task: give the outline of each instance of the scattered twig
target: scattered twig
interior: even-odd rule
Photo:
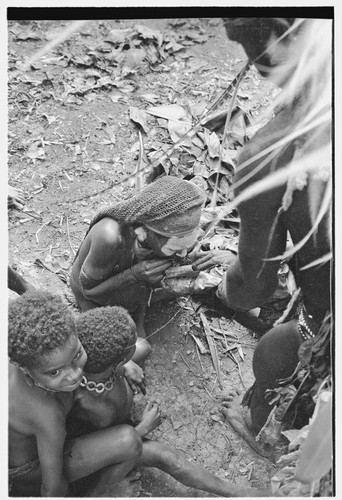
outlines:
[[[208,390],[204,384],[202,385],[205,390],[210,398],[214,401],[216,402],[216,398],[214,398],[210,392]]]
[[[34,215],[31,213],[27,211],[23,210],[22,211],[24,214],[29,216],[37,220],[41,220],[41,216]]]
[[[51,223],[52,222],[51,220],[45,223],[37,230],[36,235],[35,233],[37,243],[39,243],[38,234],[43,228],[44,227]]]
[[[223,387],[221,379],[221,371],[220,373],[218,354],[217,352],[216,345],[213,339],[212,334],[208,320],[202,311],[201,313],[200,311],[200,317],[202,321],[208,344],[213,363],[217,376],[220,387],[222,389]]]
[[[138,161],[135,174],[135,189],[136,189],[138,193],[144,186],[144,179],[143,175],[144,169],[144,164],[145,164],[147,168],[149,163],[147,157],[147,156],[145,152],[142,135],[140,130],[138,130],[139,138],[139,154]]]
[[[189,365],[185,359],[180,352],[179,355],[182,359],[183,361],[191,372],[194,374],[197,379],[200,377],[199,375],[194,372],[194,371]]]
[[[210,390],[211,394],[212,394],[214,390],[215,386],[218,381],[218,377],[216,377],[213,384],[211,391]]]
[[[194,335],[191,332],[190,334],[194,340],[196,344],[196,346],[202,354],[206,354],[208,351],[203,344],[200,339],[199,339]]]
[[[247,390],[247,388],[244,382],[242,375],[240,363],[236,357],[233,352],[229,352],[228,354],[233,360],[236,364],[237,366],[240,379],[245,390]]]
[[[227,347],[223,352],[223,354],[227,353],[238,348],[238,344],[236,343],[228,347],[227,345]]]
[[[74,255],[76,255],[76,251],[73,249],[70,239],[69,229],[69,225],[68,216],[66,216],[66,223],[67,235],[70,248]]]
[[[67,275],[65,271],[61,269],[60,269],[56,271],[46,264],[39,259],[37,257],[33,263],[39,267],[44,268],[52,273],[56,275],[65,283],[66,283],[67,279]]]
[[[204,371],[204,370],[200,356],[199,351],[199,349],[196,343],[196,350],[198,358],[202,371],[203,373]]]
[[[234,341],[237,341],[238,339],[239,338],[235,335],[228,333],[224,332],[222,328],[220,329],[211,325],[210,327],[212,331],[213,331],[222,335],[230,337],[234,339]]]
[[[175,317],[180,313],[182,309],[181,308],[172,316],[173,317],[169,320],[163,325],[146,337],[146,340],[154,335],[164,328],[171,322],[172,322]]]
[[[194,136],[202,126],[203,120],[208,117],[209,113],[213,111],[227,96],[231,96],[231,92],[239,80],[240,76],[244,74],[249,63],[244,64],[242,68],[234,79],[230,83],[227,88],[223,90],[221,94],[216,98],[214,102],[210,103],[209,107],[205,108],[202,114],[195,122],[191,129],[186,132],[178,141],[171,146],[158,157],[155,159],[148,165],[143,168],[143,174],[147,171],[152,169],[163,161],[171,156],[172,152],[176,150],[182,143],[186,138]],[[134,172],[128,175],[117,184],[123,185],[128,184],[131,178],[135,177],[136,173]]]

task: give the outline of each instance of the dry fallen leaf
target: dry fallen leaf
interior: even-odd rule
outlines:
[[[147,118],[145,111],[141,110],[134,106],[130,106],[129,110],[130,118],[131,120],[140,126],[145,133],[149,132],[148,131]]]

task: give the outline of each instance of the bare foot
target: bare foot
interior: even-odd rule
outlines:
[[[223,405],[222,412],[231,426],[239,436],[243,438],[252,449],[262,456],[273,460],[274,450],[267,445],[259,444],[255,439],[251,431],[251,420],[248,408],[242,408],[237,398],[233,394],[229,398],[229,394],[222,403]]]
[[[130,497],[139,497],[143,491],[141,483],[141,476],[140,472],[136,471],[129,473],[125,478],[118,482],[114,482],[110,480],[110,471],[108,474],[104,470],[98,482],[91,492],[87,492],[87,496],[92,497],[111,497],[115,498]]]

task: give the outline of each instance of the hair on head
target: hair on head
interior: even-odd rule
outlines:
[[[106,306],[92,309],[80,314],[76,318],[76,328],[77,334],[88,356],[85,371],[89,373],[99,373],[105,370],[111,366],[114,370],[124,358],[127,353],[127,348],[135,344],[136,340],[136,327],[134,322],[127,311],[123,307],[117,306]]]
[[[45,355],[48,355],[64,346],[73,335],[76,335],[75,330],[74,316],[73,314],[61,297],[51,294],[45,290],[43,291],[27,291],[21,296],[10,301],[8,311],[8,354],[11,361],[25,368],[31,368],[39,364],[39,358]]]

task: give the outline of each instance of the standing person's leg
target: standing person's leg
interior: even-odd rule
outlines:
[[[277,387],[279,380],[289,377],[296,369],[298,362],[298,349],[303,341],[297,329],[297,320],[295,319],[289,322],[276,326],[262,337],[256,347],[253,359],[253,368],[255,379],[247,403],[248,407],[242,407],[236,399],[236,393],[229,397],[223,403],[224,407],[222,411],[231,426],[251,447],[261,455],[274,459],[274,450],[268,445],[261,444],[254,439],[265,424],[273,406],[265,398],[266,390]]]
[[[281,324],[273,328],[262,337],[256,347],[253,358],[253,369],[255,378],[255,382],[249,405],[250,411],[252,430],[255,435],[257,435],[265,423],[274,405],[270,405],[265,399],[265,394],[267,389],[272,389],[278,386],[278,381],[289,377],[295,370],[299,361],[298,356],[298,350],[303,340],[298,331],[297,326],[297,320],[294,319],[286,323]]]
[[[139,463],[144,466],[149,467],[155,467],[168,474],[184,485],[224,497],[248,497],[269,496],[271,492],[266,488],[252,488],[233,485],[216,476],[204,468],[192,461],[188,461],[185,456],[180,453],[166,444],[157,441],[143,440],[143,445],[142,454]]]

